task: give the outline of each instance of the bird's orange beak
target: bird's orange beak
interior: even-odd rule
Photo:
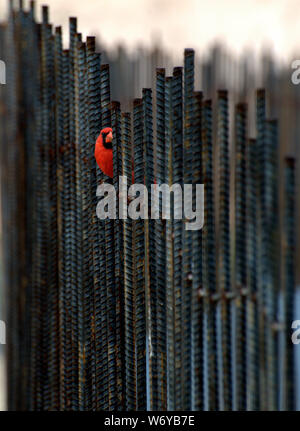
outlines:
[[[106,137],[106,141],[111,143],[113,139],[112,131],[111,133],[110,131]]]

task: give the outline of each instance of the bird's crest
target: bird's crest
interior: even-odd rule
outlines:
[[[102,137],[102,141],[103,145],[106,149],[112,149],[112,143],[110,142],[106,142],[106,136],[113,131],[112,130],[110,127],[105,127],[107,128],[102,129],[100,133],[101,137]]]

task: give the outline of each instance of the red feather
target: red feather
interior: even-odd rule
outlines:
[[[107,133],[112,132],[112,129],[107,127],[101,130],[100,134],[97,139],[95,147],[95,158],[97,163],[99,167],[103,173],[111,178],[113,178],[113,153],[112,149],[108,149],[104,147],[102,133]]]

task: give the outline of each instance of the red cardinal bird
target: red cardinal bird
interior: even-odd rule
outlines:
[[[111,128],[108,127],[101,130],[100,134],[97,139],[95,147],[95,158],[97,163],[99,167],[103,173],[113,179],[113,157],[112,144],[113,136]]]
[[[111,128],[108,127],[101,130],[100,134],[97,139],[95,147],[95,158],[97,163],[99,167],[103,173],[113,179],[113,155],[112,144],[113,136]],[[134,172],[132,169],[132,183],[134,183]]]

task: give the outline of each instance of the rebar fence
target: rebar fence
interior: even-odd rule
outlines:
[[[248,104],[238,103],[231,116],[229,93],[221,89],[211,101],[194,88],[194,50],[184,50],[184,67],[175,67],[171,77],[161,67],[156,70],[156,89],[142,89],[142,97],[133,101],[131,112],[122,112],[119,102],[111,101],[109,64],[101,64],[101,55],[95,51],[95,38],[89,37],[83,42],[74,17],[70,19],[70,49],[63,49],[61,29],[49,24],[47,7],[43,7],[42,23],[36,23],[33,1],[29,11],[24,11],[21,1],[19,10],[11,8],[7,22],[1,26],[0,43],[7,67],[7,85],[1,87],[1,183],[5,290],[7,298],[8,374],[8,405],[10,410],[294,410],[300,395],[296,380],[295,346],[291,340],[291,326],[294,319],[296,238],[296,202],[295,159],[281,156],[278,123],[267,115],[265,91],[260,89],[256,95],[256,122],[256,138],[248,134]],[[185,229],[187,221],[174,218],[153,220],[122,218],[100,220],[97,216],[97,185],[111,181],[119,195],[119,176],[127,176],[128,186],[133,182],[146,185],[149,191],[152,184],[205,184],[204,228],[192,231]],[[97,166],[94,157],[95,142],[103,127],[112,127],[114,178],[110,181]],[[172,214],[177,204],[175,198],[171,203]]]

